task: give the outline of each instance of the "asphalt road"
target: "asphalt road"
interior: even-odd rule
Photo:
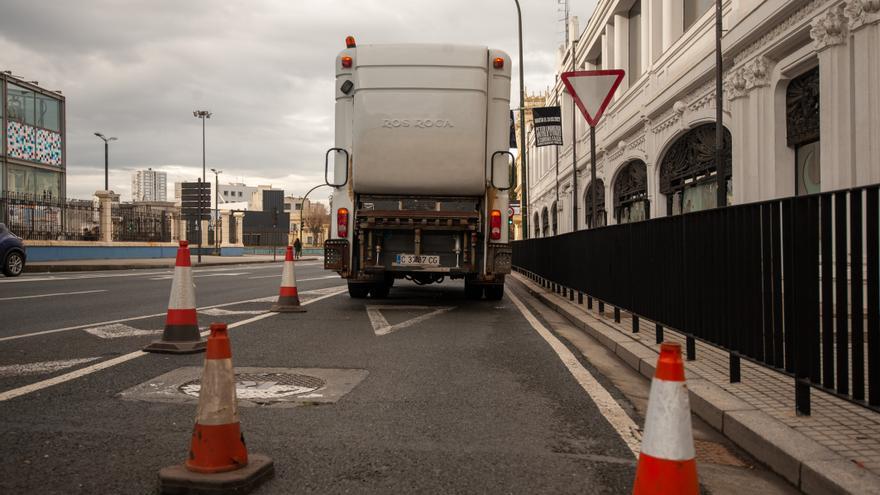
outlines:
[[[577,351],[579,362],[565,364],[558,353],[577,346],[567,341],[555,345],[536,329],[536,324],[556,328],[522,292],[513,290],[500,302],[465,300],[460,282],[422,287],[403,282],[384,300],[351,300],[340,280],[313,261],[297,265],[298,286],[309,311],[301,314],[265,313],[278,290],[280,264],[195,269],[198,305],[200,309],[200,325],[222,320],[236,326],[230,330],[235,367],[296,368],[302,374],[361,372],[362,376],[337,402],[325,403],[318,399],[287,403],[267,401],[239,410],[249,451],[267,454],[275,460],[277,476],[256,493],[626,493],[631,490],[636,460],[624,425],[643,423],[639,410],[622,390],[637,389],[646,394],[646,384],[618,373],[613,362],[597,357],[595,363]],[[196,406],[183,394],[161,401],[129,393],[134,388],[155,388],[159,376],[202,365],[203,355],[177,356],[138,353],[163,327],[172,270],[26,275],[0,281],[0,437],[4,453],[0,469],[0,493],[154,493],[159,468],[184,461]],[[732,494],[747,482],[786,494],[786,485],[737,452],[732,453],[743,465],[700,468],[707,492]],[[598,408],[595,394],[610,394],[612,407]],[[596,378],[593,389],[583,386],[584,372]]]

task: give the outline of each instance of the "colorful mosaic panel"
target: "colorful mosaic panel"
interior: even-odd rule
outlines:
[[[45,164],[60,166],[62,162],[61,145],[61,134],[51,131],[43,129],[37,129],[36,134],[36,160]]]
[[[35,160],[35,128],[21,123],[9,121],[7,127],[7,156],[28,160]]]

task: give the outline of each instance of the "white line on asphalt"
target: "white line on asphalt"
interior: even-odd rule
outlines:
[[[18,397],[62,383],[76,379],[149,354],[139,350],[71,372],[25,386],[0,393],[0,402]],[[230,329],[238,327],[273,316],[281,313],[270,312],[227,325]],[[341,289],[334,293],[328,294],[303,302],[303,306],[343,293],[346,289]],[[208,335],[210,331],[201,332],[202,337]]]
[[[375,334],[378,336],[386,335],[400,329],[406,328],[429,319],[433,317],[455,309],[454,307],[415,306],[399,305],[367,305],[366,310]],[[425,310],[434,310],[430,312],[393,325],[390,324],[381,312],[384,310],[406,310],[410,311]]]
[[[86,294],[103,292],[107,292],[107,290],[89,290],[87,291],[66,292],[60,293],[54,293],[34,295],[10,297],[0,298],[0,301],[18,300],[25,299],[39,298],[70,295]]]
[[[584,390],[597,406],[600,412],[617,432],[632,452],[634,456],[638,456],[640,450],[641,434],[638,427],[610,394],[578,360],[572,352],[549,330],[534,316],[519,298],[508,291],[508,296],[532,327],[548,343]]]
[[[103,325],[139,320],[154,317],[163,316],[167,313],[159,313],[139,316],[99,322],[85,324],[61,328],[5,337],[0,338],[0,342],[62,332],[76,330]],[[199,310],[222,307],[246,303],[273,301],[279,296],[275,295],[261,298],[249,299],[214,305],[197,308]]]
[[[124,338],[128,337],[141,336],[161,333],[163,330],[146,330],[133,327],[120,323],[114,323],[114,324],[85,328],[84,331],[90,334],[103,339]]]
[[[31,277],[27,275],[21,277],[0,279],[0,285],[4,284],[49,281],[60,281],[107,278],[132,277],[146,277],[170,274],[173,273],[173,266],[157,266],[154,270],[146,269],[135,269],[125,270],[120,273],[88,272],[63,272],[67,274],[61,275],[57,271],[55,275]],[[196,265],[193,266],[195,273],[248,269],[252,270],[273,268],[277,268],[274,264],[268,263],[245,263],[224,267],[200,267]]]
[[[0,377],[21,376],[40,374],[46,374],[100,359],[100,357],[92,357],[88,358],[84,358],[65,360],[40,362],[34,363],[0,366]]]
[[[335,278],[339,278],[339,275],[328,275],[326,276],[316,277],[296,280],[299,282],[303,282],[308,281],[321,280]],[[280,278],[282,274],[275,274],[271,275],[267,275],[250,277],[247,278],[250,279],[274,278]]]

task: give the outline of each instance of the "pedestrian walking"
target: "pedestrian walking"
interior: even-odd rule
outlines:
[[[299,238],[295,239],[295,240],[293,245],[295,253],[295,259],[299,259],[301,257],[302,249],[302,244]]]

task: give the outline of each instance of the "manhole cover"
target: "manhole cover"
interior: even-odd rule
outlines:
[[[324,380],[313,376],[285,373],[236,373],[236,393],[238,399],[247,400],[269,400],[298,395],[314,391],[326,385]],[[200,379],[186,382],[178,387],[181,392],[193,397],[198,397],[201,386]]]

